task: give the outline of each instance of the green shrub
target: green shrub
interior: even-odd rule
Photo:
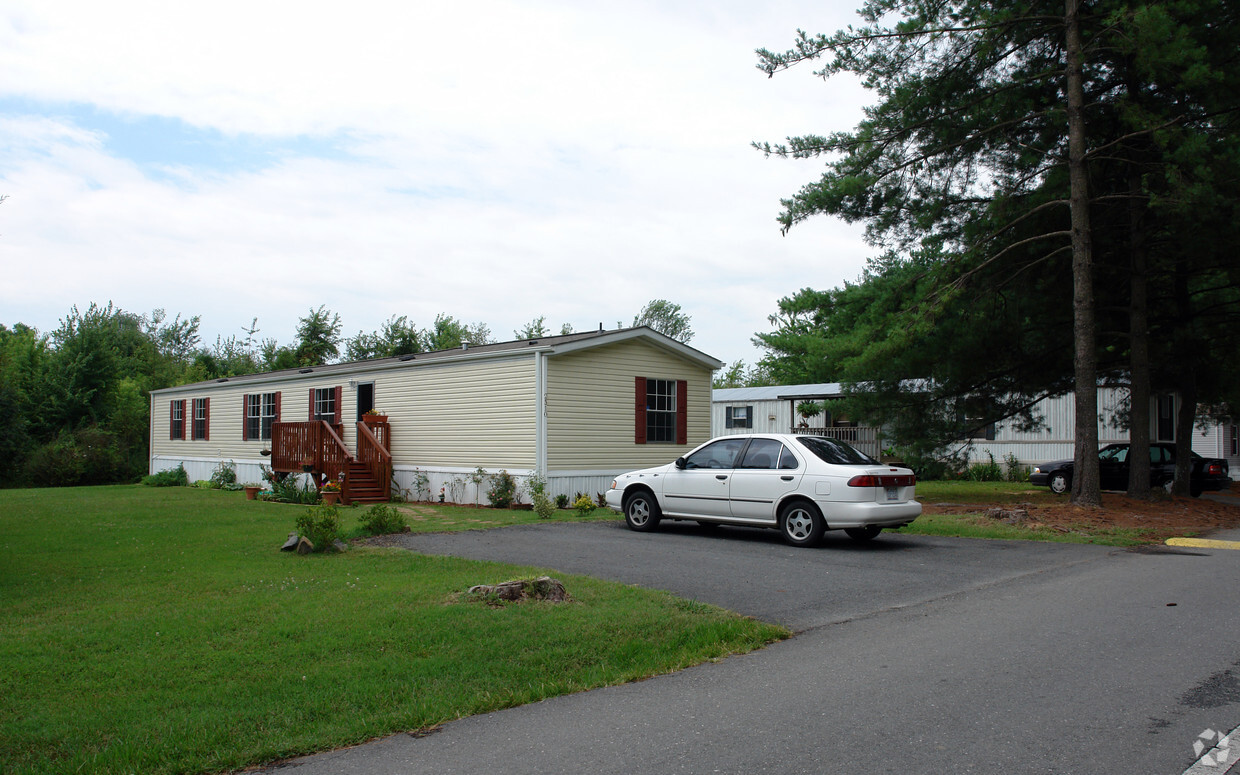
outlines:
[[[372,535],[380,535],[405,532],[409,529],[404,514],[393,506],[382,504],[375,504],[365,511],[360,518],[362,528]]]
[[[1002,481],[1004,477],[1002,469],[996,461],[992,453],[987,452],[989,461],[985,463],[975,463],[969,466],[966,473],[969,480],[974,481]]]
[[[554,513],[555,508],[551,500],[546,494],[547,480],[538,473],[529,477],[528,484],[534,511],[541,519],[549,519]]]
[[[556,508],[563,509],[567,509],[569,505],[569,495],[562,493],[555,496],[554,500]]]
[[[515,479],[504,469],[499,472],[490,476],[492,485],[487,494],[490,504],[496,508],[509,508],[514,501],[517,488]]]
[[[307,504],[316,504],[320,498],[317,488],[308,481],[303,481],[301,477],[291,475],[270,473],[269,469],[264,472],[264,477],[269,484],[272,493],[265,499],[279,502]]]
[[[73,432],[62,432],[54,439],[34,449],[25,462],[25,480],[36,486],[43,487],[108,484],[126,479],[124,459],[114,434],[91,425]]]
[[[1004,457],[1005,479],[1010,482],[1027,482],[1029,478],[1029,471],[1027,467],[1021,464],[1015,455],[1011,453],[1006,453]]]
[[[231,461],[221,461],[214,470],[210,478],[210,486],[214,489],[225,489],[234,490],[242,488],[237,482],[235,464]]]
[[[578,498],[572,505],[578,512],[580,516],[587,516],[595,510],[596,506],[595,502],[590,496],[582,494]]]
[[[148,486],[160,487],[173,486],[188,486],[188,476],[182,464],[178,464],[175,468],[170,469],[146,476],[142,477],[141,484]]]
[[[298,535],[308,539],[314,544],[314,551],[319,552],[325,551],[340,535],[340,523],[338,510],[335,506],[309,507],[305,513],[297,518],[296,527]]]

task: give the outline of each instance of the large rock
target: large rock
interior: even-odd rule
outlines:
[[[553,602],[561,602],[570,598],[562,582],[547,576],[534,579],[512,580],[493,585],[477,585],[469,589],[469,594],[484,597],[493,596],[504,601],[545,600]]]
[[[281,551],[294,551],[297,547],[299,541],[299,537],[297,533],[290,533],[288,538],[281,548]]]
[[[314,552],[314,544],[307,538],[301,537],[298,542],[296,548],[296,552],[300,555],[306,555]]]

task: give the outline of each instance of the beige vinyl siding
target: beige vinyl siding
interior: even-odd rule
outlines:
[[[204,385],[182,391],[156,393],[152,400],[152,456],[176,458],[214,458],[222,460],[261,460],[261,450],[270,449],[270,441],[255,439],[243,441],[244,395],[281,392],[281,410],[279,420],[287,422],[305,422],[309,416],[309,389],[314,388],[333,388],[348,382],[342,377],[275,382],[220,383]],[[190,440],[188,431],[185,440],[169,439],[170,401],[185,400],[187,416],[190,412],[194,398],[210,398],[209,440]],[[343,392],[342,420],[345,424],[347,446],[354,444],[355,430],[350,426],[355,415],[355,396],[346,385]]]
[[[711,370],[639,340],[629,340],[616,344],[549,357],[547,371],[547,472],[644,467],[665,463],[709,439]],[[687,381],[688,403],[687,444],[635,444],[635,377]]]
[[[392,449],[395,465],[481,467],[489,469],[534,467],[536,459],[536,435],[535,356],[531,353],[515,357],[450,364],[431,364],[393,374],[382,374],[375,377],[375,406],[389,415],[392,431]]]
[[[220,383],[158,393],[152,397],[152,457],[164,459],[210,459],[263,461],[261,450],[270,448],[270,441],[242,441],[245,394],[281,392],[281,421],[307,422],[311,388],[342,388],[341,419],[345,430],[342,438],[351,453],[356,453],[357,388],[348,383],[374,383],[375,408],[389,415],[394,463],[399,466],[447,466],[525,469],[535,467],[536,410],[534,353],[514,357],[418,364],[402,368],[375,369],[268,381],[249,381],[235,385]],[[185,399],[189,408],[194,398],[210,397],[210,441],[169,440],[169,401]]]

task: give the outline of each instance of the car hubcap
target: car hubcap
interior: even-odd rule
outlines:
[[[636,525],[640,526],[645,524],[649,517],[649,510],[648,505],[644,500],[638,499],[631,503],[629,509],[629,517],[631,522]]]
[[[792,538],[796,540],[804,540],[809,537],[813,526],[813,521],[809,514],[803,510],[799,509],[790,513],[785,521],[785,532]]]

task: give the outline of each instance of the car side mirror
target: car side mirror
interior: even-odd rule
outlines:
[[[680,470],[684,470],[686,467],[686,461],[684,457],[678,457],[674,462],[675,467]]]

